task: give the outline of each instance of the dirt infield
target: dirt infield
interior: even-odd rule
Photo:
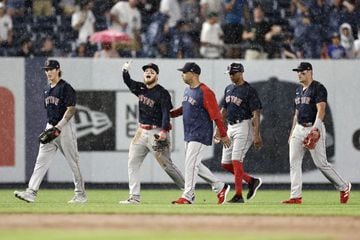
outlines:
[[[328,237],[332,239],[359,239],[360,229],[360,218],[354,217],[292,217],[282,216],[278,217],[264,216],[197,216],[179,215],[175,216],[155,215],[114,215],[92,214],[58,214],[54,215],[40,214],[1,214],[0,229],[40,229],[44,228],[49,229],[107,229],[152,230],[163,230],[168,229],[181,231],[192,230],[204,231],[212,230],[254,232],[261,233],[281,233],[315,235],[320,235]]]

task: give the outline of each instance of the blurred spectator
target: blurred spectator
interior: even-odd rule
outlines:
[[[182,20],[189,24],[187,24],[188,30],[187,28],[187,33],[191,36],[193,44],[195,43],[199,43],[200,41],[200,34],[202,22],[200,14],[200,6],[197,0],[185,0],[181,2],[181,10]],[[200,48],[197,45],[196,49]]]
[[[7,0],[7,13],[11,16],[23,16],[25,12],[25,0]]]
[[[53,15],[53,5],[52,0],[33,0],[32,3],[32,12],[34,16],[49,16]]]
[[[47,36],[43,38],[41,42],[40,49],[37,53],[36,51],[35,54],[37,57],[57,57],[61,56],[60,52],[54,47],[54,41],[52,37],[51,36]]]
[[[118,58],[119,56],[118,52],[115,49],[114,45],[112,43],[108,42],[105,42],[101,44],[101,47],[102,49],[95,52],[94,57],[95,58]]]
[[[7,49],[12,45],[13,39],[13,30],[12,32],[13,27],[12,20],[10,16],[6,13],[6,8],[4,3],[0,1],[0,56],[6,56],[7,54]]]
[[[273,37],[281,33],[281,26],[273,25],[266,21],[264,17],[264,13],[261,7],[258,4],[253,10],[253,19],[246,27],[242,35],[244,41],[246,41],[245,60],[256,59],[265,59],[269,56],[269,51],[275,51],[272,49],[275,45],[271,44]]]
[[[205,58],[221,58],[223,53],[224,48],[223,50],[224,45],[223,40],[223,32],[220,25],[218,21],[218,17],[217,13],[213,12],[208,14],[207,20],[203,23],[201,32],[200,41],[201,44],[200,51],[201,56]]]
[[[292,34],[290,33],[285,33],[284,35],[282,48],[281,53],[281,58],[286,59],[296,59],[297,57],[296,48],[294,44],[294,39]]]
[[[152,58],[166,56],[167,52],[166,44],[165,39],[165,30],[167,22],[169,18],[169,16],[160,12],[156,12],[158,13],[153,14],[149,26],[146,31],[144,35],[143,44],[143,53],[144,57],[147,57]]]
[[[340,23],[346,23],[350,24],[350,25],[354,32],[353,31],[354,36],[357,36],[357,30],[360,24],[360,20],[359,22],[360,16],[360,1],[358,0],[344,0],[342,3],[343,7],[344,5],[345,12],[343,18],[342,17],[343,21]]]
[[[333,59],[342,59],[346,58],[346,51],[344,47],[340,44],[340,35],[336,32],[332,34],[331,41],[331,42],[327,47],[328,58]]]
[[[224,0],[225,3],[224,8],[225,9],[224,18],[223,30],[224,34],[224,42],[227,46],[226,47],[226,51],[225,56],[228,58],[237,58],[241,57],[240,45],[242,38],[242,34],[245,22],[249,22],[249,15],[248,4],[246,0]]]
[[[21,40],[20,47],[16,53],[16,56],[23,57],[34,57],[33,49],[32,46],[32,42],[30,38],[26,37],[25,38]]]
[[[72,52],[70,56],[73,57],[91,57],[92,55],[90,51],[89,52],[89,48],[88,43],[82,42],[83,43],[79,43],[74,52]]]
[[[77,42],[79,43],[83,42],[87,42],[90,35],[91,36],[94,32],[94,28],[95,18],[91,9],[92,9],[93,5],[93,2],[89,0],[81,0],[80,3],[80,9],[75,12],[72,16],[71,24],[74,30],[78,31],[78,37]]]
[[[178,0],[161,0],[160,5],[160,9],[159,9],[161,13],[166,14],[169,16],[168,24],[169,28],[172,28],[176,26],[178,20],[179,21],[181,18],[181,9]]]
[[[340,26],[344,21],[344,17],[346,13],[346,11],[342,3],[343,3],[343,0],[331,0],[330,10],[328,22],[329,26],[328,31],[328,37],[331,37],[331,34],[338,31],[338,30]]]
[[[139,0],[137,5],[140,12],[142,22],[141,23],[142,28],[142,32],[145,32],[147,28],[151,22],[151,19],[152,15],[158,11],[159,11],[160,1],[158,0]]]
[[[194,48],[195,50],[194,45],[192,37],[189,33],[190,31],[190,25],[192,24],[185,21],[181,20],[177,23],[176,27],[172,33],[172,38],[170,44],[170,50],[169,57],[174,58],[193,58],[195,57]]]
[[[301,58],[311,58],[311,55],[312,57],[310,45],[307,40],[309,31],[308,29],[310,24],[311,24],[310,21],[308,9],[303,3],[302,1],[298,0],[292,0],[290,8],[291,16],[289,20],[290,25],[294,30],[294,44],[295,46],[299,46],[299,53],[298,57]]]
[[[310,48],[311,56],[305,56],[312,58],[320,58],[321,47],[324,42],[328,39],[327,32],[329,28],[328,26],[328,22],[330,11],[329,7],[324,0],[315,0],[310,2],[308,9],[309,9],[309,17],[310,23],[308,26],[306,36],[307,34],[307,41]]]
[[[217,0],[200,0],[200,10],[202,18],[206,20],[209,13],[216,13],[218,16],[218,18],[222,17],[223,11],[223,1]]]
[[[358,59],[360,59],[360,26],[359,24],[358,29],[357,34],[358,32],[357,38],[354,42],[354,57]]]
[[[127,33],[132,39],[132,43],[130,45],[131,57],[135,57],[137,52],[141,49],[141,40],[140,36],[141,24],[141,16],[139,11],[136,6],[137,6],[138,0],[130,0],[126,2],[119,2],[115,4],[112,8],[110,12],[113,25],[112,26],[113,29],[119,31]],[[125,49],[121,49],[121,51],[127,51],[126,47]]]
[[[354,38],[352,33],[352,29],[349,23],[343,23],[340,27],[340,37],[341,45],[345,48],[346,52],[346,57],[352,59],[350,58],[354,58],[355,53],[354,46]]]
[[[76,9],[76,7],[75,0],[60,0],[59,5],[60,10],[61,8],[61,14],[62,14],[66,16],[72,16]]]

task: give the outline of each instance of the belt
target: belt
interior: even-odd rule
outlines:
[[[305,123],[298,123],[302,126],[305,127],[309,127],[313,126],[313,123],[312,122],[309,122]]]
[[[139,124],[140,128],[147,130],[153,130],[151,129],[161,128],[159,126],[146,124],[140,124],[140,126]]]
[[[242,120],[236,120],[234,121],[228,121],[229,126],[230,125],[234,125],[242,122]]]

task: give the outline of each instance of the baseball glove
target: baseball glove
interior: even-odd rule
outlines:
[[[54,127],[52,127],[42,132],[39,136],[39,142],[43,144],[46,144],[50,142],[54,139],[59,136],[61,132],[58,128]]]
[[[314,149],[316,145],[320,138],[320,133],[318,129],[317,128],[313,128],[308,134],[303,141],[304,147],[308,149]]]
[[[152,147],[153,150],[157,152],[163,152],[169,145],[169,143],[167,139],[161,140],[158,138],[161,137],[157,134],[154,134],[155,142],[154,140],[154,145]]]

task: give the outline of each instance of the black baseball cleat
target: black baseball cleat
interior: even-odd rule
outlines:
[[[231,199],[228,201],[226,202],[231,203],[244,203],[244,199],[243,198],[241,195],[237,195],[235,194],[232,199]]]
[[[261,178],[252,178],[252,180],[248,185],[249,190],[247,194],[247,199],[250,200],[254,198],[256,194],[257,189],[261,186],[262,182]]]

